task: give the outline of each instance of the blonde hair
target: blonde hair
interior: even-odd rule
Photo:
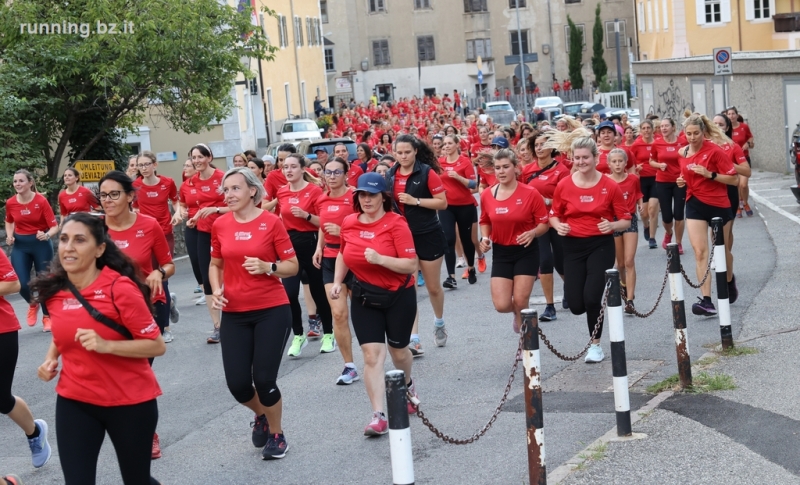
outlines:
[[[732,140],[716,125],[712,122],[703,114],[691,114],[683,123],[683,127],[684,129],[689,126],[698,126],[705,137],[706,138],[718,145],[724,145],[731,144]]]
[[[587,149],[591,152],[592,156],[596,158],[598,155],[598,149],[596,144],[594,140],[590,137],[581,137],[576,139],[572,142],[571,149],[573,153],[578,149]]]
[[[569,115],[565,115],[557,120],[557,122],[564,121],[567,125],[567,131],[572,131],[583,127],[582,122]]]
[[[587,138],[591,139],[591,133],[582,126],[571,131],[562,132],[555,130],[549,130],[543,133],[543,137],[547,135],[548,139],[544,146],[545,149],[552,149],[564,154],[569,154],[573,148],[573,143],[580,139]]]
[[[607,160],[610,161],[613,156],[620,155],[622,156],[623,162],[627,164],[628,158],[626,151],[620,148],[614,148],[609,152],[607,156]]]
[[[518,165],[518,160],[516,155],[513,150],[506,148],[497,151],[494,155],[493,160],[509,159],[515,167]]]

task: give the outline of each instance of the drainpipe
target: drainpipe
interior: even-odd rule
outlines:
[[[294,46],[295,62],[297,81],[297,86],[299,94],[299,99],[298,101],[302,109],[307,109],[304,102],[303,103],[304,98],[302,90],[299,61],[299,55],[297,43],[297,35],[303,33],[301,28],[300,31],[295,33]],[[294,0],[290,0],[290,12],[292,16],[292,20],[293,26],[295,25],[294,4]],[[302,114],[303,117],[306,117],[306,113],[305,110]],[[290,118],[292,113],[289,113]]]
[[[743,49],[742,48],[742,39],[741,16],[741,0],[737,0],[737,17],[739,44],[739,49],[740,53]]]

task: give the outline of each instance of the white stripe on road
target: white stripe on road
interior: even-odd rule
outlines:
[[[750,196],[759,203],[764,205],[775,212],[781,215],[798,224],[800,224],[800,218],[788,212],[761,196],[757,193],[751,189],[750,192]]]

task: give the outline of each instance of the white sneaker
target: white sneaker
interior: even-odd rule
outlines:
[[[197,306],[205,305],[206,303],[206,299],[205,295],[202,295],[195,300],[194,301],[194,305]]]
[[[467,264],[464,257],[459,257],[457,260],[456,267],[459,268],[466,267],[467,265]]]
[[[585,360],[586,363],[601,363],[604,359],[604,354],[602,349],[599,344],[592,344],[589,348],[586,355]]]
[[[169,330],[165,330],[162,336],[163,339],[165,343],[169,343],[173,341],[174,339],[173,335],[172,334]]]

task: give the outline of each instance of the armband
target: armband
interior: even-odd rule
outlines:
[[[467,186],[469,189],[473,189],[476,188],[477,184],[477,181],[475,180],[469,180]]]

